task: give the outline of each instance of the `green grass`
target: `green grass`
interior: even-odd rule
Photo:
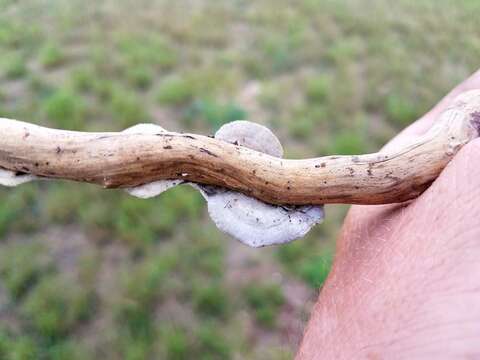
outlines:
[[[218,130],[223,125],[229,122],[237,120],[246,120],[248,117],[247,113],[244,109],[232,102],[225,103],[221,103],[211,100],[196,100],[190,107],[188,111],[187,118],[189,122],[201,121],[209,126],[212,130]]]
[[[417,107],[414,99],[404,97],[392,94],[387,97],[386,106],[386,113],[389,119],[395,124],[401,127],[404,127],[409,124],[418,119],[421,115],[421,113]]]
[[[13,53],[7,54],[3,59],[1,64],[4,71],[5,76],[9,79],[13,80],[17,79],[22,78],[27,74],[28,70],[26,60],[22,54]]]
[[[333,258],[332,253],[333,249],[323,249],[317,252],[312,252],[311,249],[313,244],[316,240],[314,236],[310,236],[302,242],[293,242],[282,247],[277,250],[277,255],[278,259],[288,270],[299,278],[303,280],[314,289],[319,289],[323,284],[330,270]]]
[[[110,111],[115,123],[120,126],[121,130],[139,123],[149,122],[149,116],[140,98],[133,92],[122,89],[115,89],[110,100]]]
[[[199,231],[198,226],[194,224],[192,227],[192,234],[188,236],[195,239],[195,242],[185,251],[184,255],[186,260],[185,263],[188,267],[188,271],[196,272],[205,274],[208,278],[218,280],[223,276],[225,269],[224,259],[225,255],[223,239],[219,239],[218,234],[215,234],[216,230],[212,224],[206,231]]]
[[[351,130],[349,131],[344,131],[338,134],[335,138],[330,141],[329,154],[352,155],[366,153],[367,145],[361,133],[356,132]]]
[[[162,339],[165,345],[166,353],[166,358],[169,360],[184,360],[188,359],[191,354],[192,349],[187,335],[184,330],[180,329],[169,329],[163,334]]]
[[[43,112],[46,119],[56,127],[71,130],[80,130],[84,128],[85,124],[85,108],[82,99],[69,90],[67,89],[58,89],[49,96],[43,103]]]
[[[194,94],[194,90],[192,82],[188,78],[184,76],[178,76],[174,75],[166,78],[161,82],[157,92],[157,98],[159,103],[167,105],[181,105],[186,103],[193,98]]]
[[[87,67],[76,68],[71,74],[70,77],[70,82],[74,90],[83,93],[87,93],[93,91],[95,88],[97,79],[92,69],[90,69]]]
[[[315,76],[307,78],[305,92],[307,99],[313,103],[320,103],[324,102],[328,97],[330,91],[331,81],[328,77],[324,75],[323,76]]]
[[[39,61],[45,68],[50,69],[60,66],[66,59],[65,55],[62,50],[61,45],[53,43],[46,43],[40,50],[39,57]]]
[[[39,202],[38,195],[39,193],[37,188],[34,185],[28,184],[13,192],[8,189],[0,188],[0,192],[3,200],[0,204],[0,236],[4,237],[8,232],[18,232],[29,233],[37,229],[41,224],[40,218],[34,219]]]
[[[227,316],[229,300],[225,290],[221,284],[215,284],[207,285],[201,284],[203,285],[194,290],[193,297],[193,301],[195,309],[199,314],[209,317],[225,318]]]
[[[140,359],[147,357],[153,350],[153,345],[156,333],[155,329],[154,312],[154,308],[162,296],[162,286],[178,262],[177,256],[173,254],[167,254],[159,256],[152,256],[144,260],[125,277],[123,283],[123,296],[117,300],[113,310],[116,326],[115,330],[119,344],[119,347],[125,358]]]
[[[152,84],[154,76],[154,72],[146,67],[136,66],[127,70],[126,76],[130,84],[140,90],[145,90],[149,88]]]
[[[48,189],[49,191],[45,193],[43,216],[48,219],[48,222],[60,224],[69,224],[78,221],[78,217],[79,209],[89,206],[86,200],[88,196],[88,192],[85,191],[85,187],[81,188],[74,184],[67,184],[65,183]],[[64,200],[68,198],[68,203]]]
[[[210,359],[215,360],[221,360],[225,359],[226,360],[231,358],[231,351],[229,346],[228,341],[222,333],[218,329],[215,325],[207,323],[198,330],[196,335],[197,341],[197,349],[198,358],[204,360]]]
[[[106,212],[105,217],[109,215],[108,211],[113,211],[113,227],[120,238],[124,239],[133,247],[137,248],[143,244],[151,244],[160,239],[161,237],[173,234],[177,226],[183,221],[194,219],[199,216],[203,204],[201,199],[197,192],[184,186],[170,190],[159,198],[140,201],[136,198],[126,195],[124,195],[115,209],[105,209]]]
[[[78,344],[73,341],[62,341],[64,342],[59,342],[54,345],[50,347],[45,355],[45,358],[56,360],[80,360],[88,358],[92,358],[91,357],[88,352],[83,346]]]
[[[299,272],[301,276],[311,287],[316,289],[321,287],[324,283],[330,271],[331,266],[332,262],[332,256],[329,254],[321,254],[323,255],[316,256],[310,259],[306,259],[300,267]]]
[[[48,272],[52,270],[52,265],[44,247],[40,244],[36,242],[30,243],[10,244],[5,254],[1,255],[0,272],[2,282],[13,299],[17,300],[22,297]]]
[[[304,140],[309,138],[311,133],[315,130],[315,125],[314,120],[313,122],[311,118],[296,118],[298,119],[293,119],[291,124],[289,128],[290,132],[291,136],[297,139]]]
[[[123,57],[129,66],[133,68],[138,66],[145,65],[167,69],[171,68],[177,63],[178,57],[176,52],[172,46],[163,38],[157,34],[147,34],[143,33],[139,35],[131,34],[121,34],[117,43],[119,51],[119,56]]]
[[[40,33],[40,24],[33,22],[23,22],[18,18],[6,15],[6,16],[2,17],[2,22],[0,22],[0,44],[10,49],[21,48],[31,48],[41,38]]]
[[[244,289],[244,296],[247,303],[252,310],[258,323],[265,328],[275,328],[277,317],[281,307],[285,301],[282,290],[278,285],[265,283],[263,284],[254,284],[252,283]]]
[[[21,312],[29,325],[38,335],[44,338],[48,341],[55,341],[67,335],[77,325],[82,321],[88,319],[94,309],[92,306],[94,299],[93,295],[89,289],[79,284],[74,284],[58,275],[44,276],[41,280],[29,293],[21,307]]]
[[[0,358],[7,360],[35,360],[39,358],[40,352],[40,348],[32,337],[28,336],[18,336],[0,328]]]

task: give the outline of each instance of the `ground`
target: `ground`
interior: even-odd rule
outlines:
[[[224,123],[243,118],[267,125],[282,140],[288,158],[299,158],[375,151],[400,130],[426,111],[451,88],[477,68],[480,49],[478,22],[480,4],[473,0],[399,0],[289,1],[285,0],[177,1],[0,1],[0,116],[71,130],[121,130],[140,122],[154,122],[170,130],[211,134]],[[220,233],[209,220],[204,202],[195,190],[179,187],[153,200],[138,200],[122,192],[66,182],[38,182],[0,191],[0,359],[187,359],[193,354],[202,359],[290,359],[299,345],[303,328],[329,268],[340,223],[347,206],[328,206],[326,221],[304,238],[286,246],[252,250]]]

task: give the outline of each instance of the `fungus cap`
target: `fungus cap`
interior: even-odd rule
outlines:
[[[289,242],[305,235],[314,225],[323,221],[324,215],[323,206],[302,206],[290,207],[267,204],[261,201],[238,192],[219,187],[185,182],[181,180],[161,180],[135,187],[126,189],[129,194],[141,198],[148,198],[160,195],[163,192],[177,185],[187,184],[198,190],[207,202],[209,215],[220,230],[249,246],[258,247]],[[261,125],[247,121],[235,121],[222,126],[216,133],[214,138],[250,148],[280,158],[283,154],[283,149],[277,137],[267,128]],[[150,124],[140,124],[123,131],[127,133],[133,133],[148,134],[167,131],[158,125]]]
[[[125,191],[131,195],[140,198],[145,199],[157,196],[165,191],[182,183],[182,180],[161,180],[145,184],[134,187],[126,188]],[[155,124],[147,123],[141,123],[143,124],[138,124],[124,130],[123,133],[132,134],[156,134],[166,132],[166,130],[160,126]]]
[[[245,244],[254,247],[261,247],[269,245],[286,243],[304,236],[314,225],[322,221],[324,217],[324,211],[322,206],[304,206],[291,208],[267,204],[263,202],[240,193],[231,191],[225,191],[208,196],[208,209],[210,216],[220,230],[236,238]]]
[[[238,192],[224,189],[213,191],[205,192],[205,187],[198,185],[207,201],[209,214],[219,229],[246,244],[253,247],[258,247],[289,242],[305,235],[314,225],[323,221],[324,215],[323,206],[308,206],[288,207],[268,204]],[[216,132],[215,138],[247,147],[277,157],[283,157],[283,148],[278,139],[269,129],[261,125],[247,121],[234,121],[223,126]]]
[[[8,187],[14,187],[18,185],[26,183],[31,181],[37,179],[37,177],[32,175],[26,174],[17,175],[15,172],[6,170],[0,169],[0,185],[2,185]]]
[[[215,138],[228,142],[247,147],[254,150],[276,157],[283,157],[283,148],[280,142],[270,129],[262,125],[248,121],[240,120],[228,123],[222,126],[215,134]]]

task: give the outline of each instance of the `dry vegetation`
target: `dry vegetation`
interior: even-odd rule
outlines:
[[[208,134],[230,120],[247,119],[266,124],[280,137],[289,157],[306,157],[332,153],[359,153],[377,150],[389,138],[431,107],[444,93],[478,67],[480,54],[479,3],[473,0],[401,0],[289,1],[285,0],[177,1],[0,1],[0,115],[66,129],[99,130],[120,130],[139,122],[154,122],[172,130],[186,130]],[[188,359],[193,354],[200,359],[291,359],[320,286],[328,273],[336,234],[346,207],[327,207],[327,221],[303,239],[283,247],[251,250],[223,236],[210,224],[200,195],[188,188],[174,189],[154,200],[138,200],[118,191],[104,191],[89,185],[51,182],[27,184],[13,190],[0,188],[0,359]]]

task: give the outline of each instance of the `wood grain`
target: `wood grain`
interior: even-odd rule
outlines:
[[[435,125],[425,134],[395,148],[372,154],[349,156],[330,156],[297,160],[276,158],[256,151],[202,135],[168,132],[155,134],[97,133],[74,132],[47,128],[9,119],[0,119],[0,167],[21,174],[27,173],[49,178],[65,179],[102,185],[107,188],[131,187],[162,179],[182,179],[199,183],[216,185],[236,190],[269,203],[294,205],[336,203],[359,204],[380,204],[402,202],[416,197],[426,189],[463,145],[479,135],[480,121],[479,91],[475,94],[459,98],[452,106],[440,115]]]

